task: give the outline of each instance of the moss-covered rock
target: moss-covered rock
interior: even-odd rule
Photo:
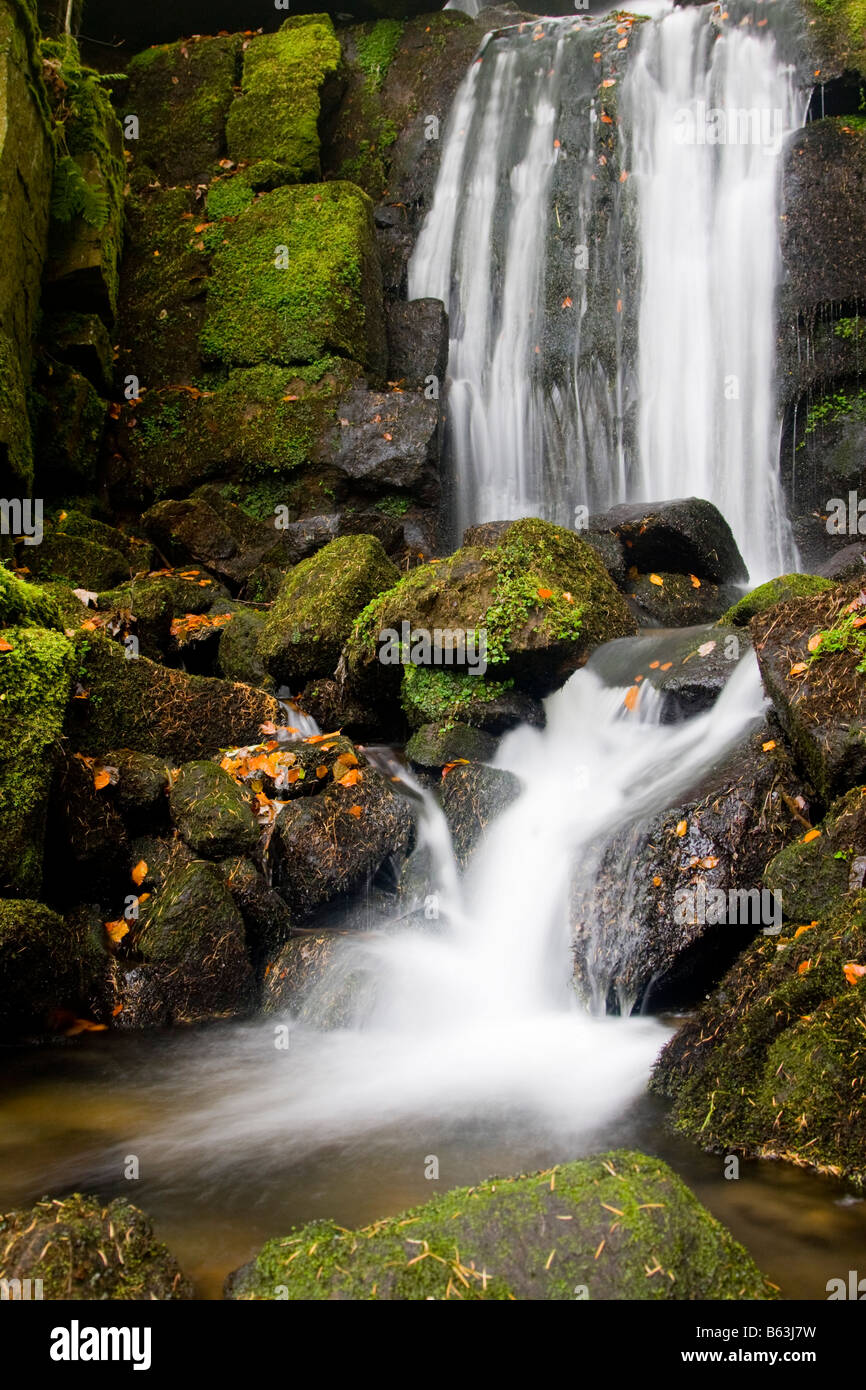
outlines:
[[[866,75],[866,8],[862,0],[806,0],[806,8],[814,17],[818,41],[828,66],[833,65],[839,73],[855,68]]]
[[[311,677],[332,675],[355,619],[371,601],[398,582],[399,573],[375,536],[359,535],[338,538],[288,572],[265,624],[259,646],[261,658],[275,680],[299,691]]]
[[[0,564],[0,627],[19,625],[30,627],[41,626],[62,630],[63,626],[60,607],[55,598],[43,589],[23,580]]]
[[[412,834],[412,819],[407,800],[393,791],[389,782],[371,768],[364,768],[350,786],[331,782],[322,794],[293,800],[279,815],[274,838],[277,858],[273,880],[298,919],[344,893],[355,890],[391,856],[407,850]]]
[[[76,1193],[61,1199],[43,1199],[31,1208],[16,1210],[0,1217],[0,1239],[4,1245],[0,1263],[0,1278],[7,1280],[42,1280],[42,1298],[53,1301],[78,1300],[158,1301],[193,1298],[193,1289],[166,1246],[156,1240],[149,1219],[136,1207],[119,1198],[105,1204],[97,1198]]]
[[[184,765],[173,782],[169,798],[172,818],[183,839],[195,853],[216,859],[235,854],[254,853],[259,841],[259,827],[253,810],[251,797],[243,791],[227,772],[213,762],[199,761]]]
[[[635,622],[595,551],[578,534],[531,517],[508,525],[492,546],[466,545],[449,558],[418,567],[366,608],[356,623],[343,655],[349,681],[361,689],[374,691],[380,700],[398,701],[402,666],[380,661],[381,633],[390,629],[401,640],[403,622],[433,635],[438,628],[444,648],[435,664],[462,663],[452,649],[452,633],[463,632],[470,647],[472,634],[485,634],[486,676],[493,680],[513,680],[517,686],[538,696],[550,693],[580,666],[598,644],[635,632]]]
[[[152,825],[154,820],[165,818],[169,780],[169,769],[165,760],[153,755],[127,749],[109,750],[103,757],[103,764],[117,769],[118,781],[112,788],[114,800],[126,822],[134,827],[144,822]]]
[[[228,112],[227,137],[229,154],[236,161],[267,161],[267,183],[311,181],[320,178],[319,129],[322,87],[339,88],[335,80],[341,61],[341,49],[328,14],[289,17],[277,32],[254,37],[244,51],[241,93]]]
[[[228,680],[248,683],[266,690],[273,690],[273,681],[265,667],[258,649],[266,621],[265,614],[253,608],[235,609],[231,623],[222,629],[219,641],[218,662],[220,673]]]
[[[253,1261],[229,1276],[227,1296],[238,1299],[368,1299],[571,1300],[766,1299],[775,1295],[742,1246],[707,1211],[667,1165],[640,1153],[618,1150],[529,1175],[493,1179],[447,1192],[409,1210],[353,1233],[322,1219],[266,1244]]]
[[[43,846],[48,796],[53,772],[56,741],[61,732],[73,666],[73,648],[62,634],[43,628],[12,627],[0,632],[0,640],[11,649],[0,652],[0,882],[1,892],[20,895],[38,894],[42,881]]]
[[[475,850],[483,841],[490,824],[516,800],[521,791],[520,781],[514,774],[504,769],[472,764],[452,768],[444,778],[441,795],[442,806],[451,834],[455,855],[461,867],[465,868]]]
[[[126,976],[123,1025],[140,1027],[199,1022],[218,1017],[234,1017],[248,1012],[254,1003],[255,981],[247,950],[244,923],[221,874],[213,865],[197,860],[170,872],[142,913],[132,946],[147,964]]]
[[[0,903],[0,1036],[10,1037],[32,1028],[44,1027],[49,1010],[78,1003],[87,989],[83,959],[86,955],[85,944],[75,930],[59,915],[41,903],[31,900],[1,898]]]
[[[143,657],[130,661],[119,645],[98,634],[88,633],[75,638],[82,697],[70,701],[66,730],[74,750],[99,755],[107,748],[122,747],[184,761],[212,755],[220,748],[258,740],[262,723],[280,720],[278,701],[253,687],[164,668]]]
[[[719,626],[747,626],[753,617],[768,610],[778,603],[794,598],[807,597],[826,592],[833,587],[833,582],[820,576],[792,573],[766,582],[747,594],[725,612],[719,620]]]
[[[73,585],[94,591],[107,590],[130,576],[130,562],[121,552],[79,535],[68,535],[60,529],[50,529],[46,533],[42,543],[26,553],[29,567],[35,578],[65,580]]]
[[[244,920],[248,948],[255,968],[261,969],[273,952],[278,951],[293,934],[293,921],[288,905],[267,882],[263,874],[248,857],[237,857],[221,861],[217,866],[224,878],[230,893]]]
[[[160,661],[171,649],[173,640],[171,633],[173,623],[186,615],[208,614],[227,598],[227,590],[213,578],[194,566],[187,570],[173,573],[155,573],[136,578],[132,583],[97,594],[97,604],[101,622],[110,628],[114,622],[133,626],[141,654]]]
[[[38,358],[30,393],[35,454],[38,461],[40,487],[51,496],[66,496],[72,487],[83,490],[96,487],[99,460],[108,404],[87,377],[69,365],[56,362],[42,352]]]
[[[732,585],[718,585],[702,580],[696,585],[690,575],[661,571],[650,574],[630,573],[625,582],[624,591],[641,627],[662,628],[689,627],[715,621],[737,591]]]
[[[708,1148],[781,1158],[840,1175],[861,1186],[866,1180],[866,1108],[863,1095],[866,1054],[866,894],[844,901],[817,923],[806,923],[778,938],[758,938],[734,966],[719,987],[667,1045],[657,1064],[653,1088],[674,1097],[673,1120],[676,1128]]]
[[[787,601],[754,618],[751,628],[765,689],[772,700],[781,724],[799,758],[825,805],[852,787],[866,783],[866,677],[863,672],[864,653],[853,625],[860,592],[860,585],[838,586],[826,593]],[[817,645],[809,646],[823,634]]]
[[[818,835],[808,831],[786,846],[768,863],[764,873],[764,884],[780,898],[785,921],[802,924],[824,916],[848,891],[857,891],[862,887],[866,870],[866,789],[857,787],[834,804],[820,825]]]
[[[239,34],[210,37],[196,36],[135,54],[127,67],[129,82],[120,107],[122,116],[137,114],[140,124],[139,140],[131,145],[138,163],[144,163],[165,184],[197,184],[207,179],[225,152],[225,122],[232,102],[242,40]]]
[[[485,762],[491,760],[496,750],[497,739],[484,731],[459,722],[442,725],[434,723],[426,724],[417,729],[406,746],[406,755],[414,765],[429,769],[441,768],[454,761]]]
[[[361,190],[344,181],[325,184],[280,188],[252,204],[236,220],[225,243],[216,253],[207,295],[207,315],[200,343],[206,357],[231,367],[269,362],[281,364],[313,363],[331,352],[352,359],[374,371],[385,372],[386,352],[380,268],[375,244],[371,202]]]

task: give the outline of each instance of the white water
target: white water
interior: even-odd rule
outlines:
[[[543,732],[523,727],[504,739],[498,763],[518,774],[526,790],[494,824],[463,880],[456,873],[449,835],[435,801],[425,793],[421,843],[432,860],[441,918],[433,927],[376,931],[348,937],[324,984],[327,993],[343,975],[362,974],[357,1017],[350,1028],[328,1031],[316,1027],[316,999],[293,1021],[288,1052],[274,1050],[274,1018],[207,1035],[165,1081],[175,1098],[170,1121],[135,1140],[153,1172],[173,1173],[193,1162],[204,1175],[241,1164],[255,1169],[306,1157],[326,1147],[391,1135],[391,1143],[424,1155],[468,1125],[499,1141],[567,1144],[576,1153],[644,1091],[650,1067],[667,1034],[657,1019],[592,1017],[582,1009],[572,989],[568,881],[586,845],[631,819],[671,804],[752,727],[764,705],[756,664],[750,654],[738,668],[714,709],[681,725],[659,724],[660,699],[648,685],[632,714],[624,707],[625,684],[605,685],[594,669],[583,670],[547,702],[548,726]],[[628,643],[620,644],[623,675],[634,658]]]
[[[778,423],[774,383],[774,306],[778,277],[779,162],[784,136],[799,124],[791,71],[778,55],[772,29],[715,23],[710,6],[663,11],[632,30],[616,76],[621,122],[616,155],[600,155],[598,70],[586,59],[599,40],[600,24],[571,19],[529,24],[488,39],[458,92],[446,132],[435,196],[410,265],[409,296],[442,298],[450,314],[448,429],[456,531],[474,522],[531,514],[572,525],[577,504],[600,510],[616,502],[700,495],[714,501],[729,521],[755,581],[789,569],[796,559],[778,481]],[[677,116],[700,103],[729,111],[757,109],[769,123],[770,142],[682,145],[676,138]],[[589,270],[576,266],[564,285],[561,268],[582,245],[590,248]],[[623,252],[630,219],[638,231],[633,257]],[[603,181],[617,158],[624,183]],[[572,324],[570,355],[556,340]],[[571,300],[566,321],[559,306]]]

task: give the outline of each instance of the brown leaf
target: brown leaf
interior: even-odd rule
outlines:
[[[146,861],[140,860],[133,869],[131,876],[134,883],[139,887],[147,875],[148,867]]]

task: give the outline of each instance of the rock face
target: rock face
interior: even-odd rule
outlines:
[[[856,669],[863,656],[854,626],[861,603],[859,585],[837,588],[823,595],[790,601],[754,618],[752,629],[763,680],[781,724],[806,773],[825,803],[866,779],[866,701],[863,678]],[[823,633],[834,633],[810,652],[809,643]]]
[[[138,1208],[118,1198],[104,1205],[98,1198],[75,1193],[65,1198],[41,1201],[31,1208],[14,1211],[0,1217],[0,1229],[5,1251],[0,1263],[0,1278],[7,1280],[41,1280],[44,1300],[97,1300],[140,1301],[192,1299],[193,1289],[166,1246],[155,1239],[151,1222]]]
[[[635,1152],[616,1151],[533,1175],[496,1179],[449,1192],[358,1232],[346,1232],[328,1220],[311,1223],[286,1238],[268,1242],[253,1261],[228,1277],[226,1292],[233,1299],[357,1299],[374,1296],[386,1300],[450,1299],[490,1300],[573,1300],[577,1294],[590,1300],[769,1299],[774,1293],[745,1252],[664,1163]],[[647,1267],[659,1270],[654,1278],[647,1278]],[[417,1260],[418,1252],[429,1252],[432,1258]],[[549,1259],[555,1237],[556,1258]]]
[[[639,574],[667,571],[681,575],[693,575],[712,584],[743,582],[747,579],[747,572],[729,527],[717,508],[710,502],[694,498],[650,504],[624,504],[589,518],[589,534],[611,535],[617,538],[624,549],[626,564],[635,567]]]
[[[821,915],[818,921],[786,929],[782,938],[759,938],[729,972],[715,992],[667,1045],[657,1065],[653,1088],[674,1098],[673,1117],[677,1129],[709,1148],[789,1160],[843,1177],[860,1186],[866,1181],[863,1088],[864,1049],[862,1023],[866,970],[866,900],[861,893]]]
[[[597,1004],[626,1012],[637,1006],[656,1010],[690,1003],[715,982],[763,925],[761,893],[765,863],[801,830],[792,813],[799,788],[785,752],[766,726],[714,770],[690,800],[651,820],[616,833],[594,859],[586,856],[575,876],[571,908],[575,937],[575,976],[582,995]],[[702,906],[711,890],[721,890],[726,900],[726,920],[718,921]]]
[[[435,724],[426,724],[417,729],[406,746],[406,755],[415,766],[427,769],[439,769],[454,761],[470,761],[483,762],[491,760],[496,750],[497,740],[483,730],[459,723],[455,723],[442,728]]]
[[[38,901],[4,898],[0,902],[0,1037],[14,1037],[31,1028],[38,1031],[44,1028],[47,1016],[52,1009],[80,1005],[87,996],[89,984],[87,968],[89,950],[80,930]]]

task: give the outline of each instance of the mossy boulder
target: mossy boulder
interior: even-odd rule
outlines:
[[[115,623],[125,628],[131,626],[139,642],[139,651],[143,655],[160,661],[173,647],[172,628],[174,621],[188,615],[201,616],[215,610],[228,595],[225,587],[203,570],[192,565],[182,572],[147,574],[119,587],[97,594],[97,606],[102,622],[110,631]]]
[[[42,1298],[53,1301],[79,1300],[158,1301],[193,1298],[193,1289],[166,1246],[155,1239],[151,1222],[138,1208],[120,1198],[104,1204],[99,1198],[75,1193],[58,1200],[45,1198],[28,1209],[20,1209],[0,1216],[0,1239],[4,1248],[0,1263],[0,1280],[42,1280]]]
[[[202,564],[210,573],[235,586],[240,585],[275,545],[279,534],[271,524],[254,519],[222,497],[217,486],[206,486],[185,500],[165,500],[150,508],[142,519],[143,527],[165,557],[174,565]]]
[[[107,590],[130,577],[130,564],[127,558],[117,550],[79,535],[68,535],[60,529],[50,529],[46,534],[41,544],[28,553],[28,564],[35,578],[65,580],[73,585],[94,591]]]
[[[753,617],[768,610],[778,603],[794,598],[803,598],[827,592],[833,587],[833,582],[820,576],[792,573],[766,582],[747,594],[725,612],[719,621],[719,626],[747,626]]]
[[[407,800],[393,791],[388,781],[368,766],[350,786],[332,781],[321,794],[291,801],[278,817],[274,839],[275,854],[274,883],[299,919],[342,894],[356,890],[392,856],[407,851],[412,836],[412,818]]]
[[[349,1232],[328,1220],[315,1221],[283,1238],[269,1241],[254,1259],[228,1278],[226,1295],[236,1299],[535,1300],[554,1301],[768,1299],[775,1293],[745,1251],[663,1161],[635,1152],[618,1150],[532,1174],[486,1180],[473,1186],[454,1189],[367,1228]]]
[[[165,818],[168,799],[166,794],[169,786],[169,768],[166,761],[154,755],[126,749],[105,752],[102,763],[117,769],[118,781],[112,788],[114,800],[125,821],[133,827],[143,823],[151,824],[156,820]]]
[[[142,913],[132,946],[146,964],[129,971],[124,982],[122,1022],[126,1028],[200,1022],[219,1017],[235,1017],[249,1012],[255,1000],[255,980],[247,948],[244,921],[217,867],[197,860],[170,872]]]
[[[208,179],[225,151],[225,123],[234,95],[234,87],[242,40],[239,34],[210,37],[196,36],[134,54],[127,69],[129,81],[121,105],[121,115],[136,114],[141,125],[138,141],[131,144],[137,163],[146,164],[163,184],[197,184]]]
[[[480,729],[459,723],[450,723],[443,726],[430,722],[416,730],[406,746],[406,755],[414,765],[427,769],[438,769],[453,761],[486,762],[491,760],[496,751],[497,741],[495,737]]]
[[[250,955],[255,967],[259,970],[274,951],[278,951],[292,935],[294,928],[290,910],[283,898],[270,886],[262,873],[249,858],[240,856],[220,861],[217,866],[244,920],[246,937]]]
[[[33,423],[34,452],[38,461],[40,489],[53,496],[67,496],[71,487],[83,490],[97,487],[98,469],[108,403],[87,377],[69,365],[57,362],[44,353],[39,353],[30,394]]]
[[[72,644],[61,634],[45,628],[10,627],[0,632],[0,639],[11,648],[0,652],[0,864],[0,892],[18,895],[38,894],[42,883],[43,847],[48,797],[54,766],[56,742],[61,733],[74,663]]]
[[[199,761],[183,765],[172,783],[169,799],[172,818],[186,844],[196,853],[213,859],[235,854],[253,853],[257,848],[260,834],[250,795],[242,790],[229,774],[213,762]]]
[[[857,629],[851,629],[849,640],[822,642],[810,651],[809,643],[823,633],[837,632],[844,640],[848,605],[859,602],[860,585],[838,586],[829,592],[787,601],[753,618],[751,630],[765,688],[773,702],[779,721],[820,797],[828,803],[852,787],[866,783],[866,678],[859,668],[863,655],[856,640]]]
[[[266,670],[259,651],[259,645],[266,623],[266,615],[253,608],[236,608],[230,623],[222,629],[219,641],[218,662],[220,673],[228,680],[247,683],[266,690],[273,690],[273,680]]]
[[[784,1159],[842,1176],[861,1187],[866,1181],[866,1107],[863,1094],[866,1057],[866,896],[862,892],[842,902],[818,922],[790,929],[781,938],[758,938],[661,1053],[652,1087],[674,1098],[672,1117],[675,1128],[707,1148]]]
[[[0,898],[0,1037],[16,1036],[27,1030],[44,1028],[47,1016],[53,1008],[79,1004],[87,990],[87,974],[84,963],[87,956],[86,944],[72,926],[54,911],[35,900]]]
[[[59,605],[54,597],[42,588],[23,580],[0,564],[0,627],[19,625],[29,627],[42,626],[62,631],[63,623]]]
[[[461,867],[465,868],[475,850],[482,844],[490,824],[504,812],[520,796],[521,784],[516,775],[504,769],[472,764],[454,767],[444,777],[441,793],[441,802],[451,835],[456,858]]]
[[[226,134],[229,154],[236,161],[254,162],[266,161],[266,183],[315,181],[320,177],[319,128],[323,95],[328,106],[341,89],[337,76],[341,61],[341,49],[328,14],[289,17],[276,33],[255,36],[244,49],[241,92],[228,113]]]
[[[402,708],[411,727],[416,728],[428,723],[446,724],[459,722],[500,735],[524,722],[539,728],[544,726],[545,718],[543,706],[538,701],[515,689],[512,681],[489,680],[481,676],[461,673],[442,668],[409,665],[404,668],[401,695]]]
[[[536,696],[546,695],[563,683],[600,643],[636,632],[635,622],[595,551],[578,534],[534,518],[509,523],[492,545],[467,545],[446,559],[420,566],[370,604],[357,620],[343,655],[347,679],[360,690],[371,691],[382,701],[398,701],[402,664],[382,664],[382,632],[391,631],[401,643],[404,622],[430,635],[431,644],[437,628],[442,634],[442,650],[433,663],[461,669],[460,651],[455,652],[453,633],[463,631],[470,647],[473,634],[485,634],[484,651],[488,680],[513,680],[517,687]],[[411,649],[402,656],[412,661]]]
[[[285,577],[261,635],[258,651],[267,669],[277,682],[286,684],[293,690],[300,690],[311,677],[332,675],[355,619],[369,603],[399,580],[399,573],[376,538],[365,534],[338,538],[290,571]]]
[[[827,68],[839,74],[855,69],[866,75],[866,11],[861,0],[806,0],[805,7],[815,27],[813,40],[817,38],[819,58]]]
[[[768,863],[763,877],[764,885],[779,896],[785,921],[803,924],[822,917],[848,893],[863,888],[866,869],[866,788],[857,787],[834,804],[820,825],[818,836],[809,830],[786,846]]]
[[[41,325],[40,338],[51,358],[76,368],[104,396],[111,392],[114,375],[112,342],[104,321],[95,313],[73,311],[46,316]]]
[[[259,741],[261,723],[280,721],[278,702],[265,693],[245,685],[167,669],[143,657],[130,661],[119,645],[98,634],[88,633],[75,638],[82,698],[71,700],[65,728],[74,751],[100,755],[107,748],[121,747],[183,761],[210,756],[220,748]]]
[[[715,621],[738,591],[731,585],[716,585],[701,579],[696,585],[690,575],[660,571],[649,574],[631,573],[625,580],[624,591],[641,627],[662,628],[689,627]]]
[[[207,314],[200,342],[205,357],[229,367],[250,366],[265,362],[287,365],[313,363],[331,352],[355,361],[372,370],[383,374],[387,360],[380,274],[370,199],[351,183],[337,182],[280,188],[255,202],[238,216],[224,245],[216,252],[207,291]]]

